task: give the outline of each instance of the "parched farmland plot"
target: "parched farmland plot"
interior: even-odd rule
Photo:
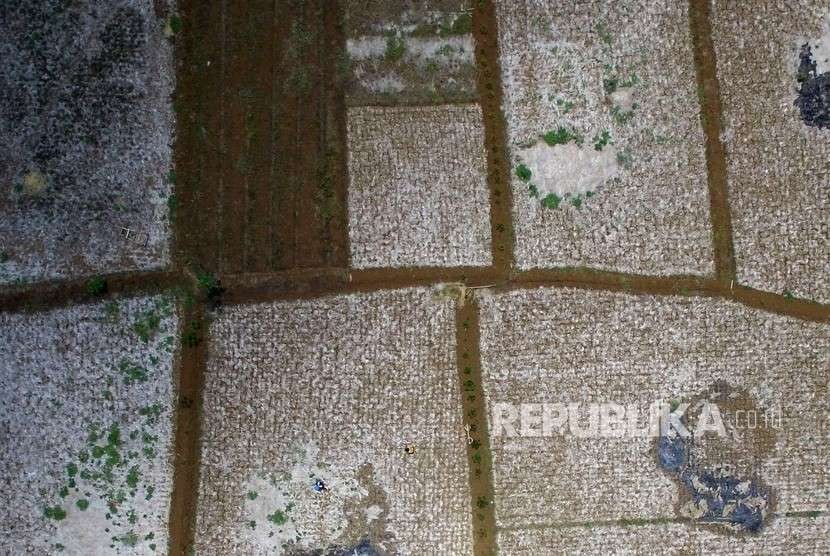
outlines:
[[[818,551],[827,531],[827,522],[813,517],[830,509],[829,453],[830,423],[824,407],[827,394],[830,332],[826,326],[760,312],[730,302],[680,297],[655,297],[591,291],[535,289],[495,295],[481,299],[481,340],[483,384],[489,407],[491,442],[493,452],[496,514],[503,550],[510,553],[537,541],[548,551],[596,551],[601,547],[633,548],[656,528],[686,546],[710,546],[710,532],[722,537],[727,525],[701,524],[718,505],[696,492],[692,498],[684,485],[704,489],[695,478],[682,483],[668,469],[665,445],[658,456],[658,437],[630,435],[632,414],[641,430],[655,401],[673,408],[702,399],[715,400],[727,440],[698,433],[690,459],[736,482],[745,493],[759,486],[753,502],[765,520],[759,537],[748,537],[745,544],[716,541],[749,552],[775,552],[775,546],[786,546],[790,529],[806,553]],[[502,404],[563,404],[567,411],[529,406],[527,419],[495,411]],[[612,402],[622,407],[604,416],[588,405]],[[726,506],[721,524],[750,515]],[[549,428],[544,430],[541,411],[549,411]],[[517,435],[501,425],[513,422]]]
[[[201,479],[196,535],[198,554],[275,554],[353,546],[363,538],[390,553],[411,554],[436,553],[469,554],[472,543],[464,434],[455,361],[454,308],[452,302],[436,299],[430,290],[420,289],[225,308],[211,325],[212,342],[206,376]]]
[[[470,102],[477,98],[475,82],[476,77],[471,11],[468,0],[443,0],[424,3],[407,1],[371,0],[345,0],[344,4],[348,62],[350,73],[347,101],[350,105],[401,104],[439,104],[449,102]]]
[[[99,303],[41,313],[0,314],[0,471],[4,478],[4,502],[0,511],[0,552],[5,554],[44,553],[91,554],[162,554],[166,552],[168,515],[172,482],[172,415],[174,394],[172,376],[177,319],[171,298],[155,297]]]
[[[713,34],[723,106],[724,141],[727,155],[727,176],[734,231],[734,240],[738,279],[749,286],[781,294],[788,291],[799,297],[811,298],[826,303],[830,300],[830,247],[830,120],[826,89],[823,128],[815,110],[806,119],[795,102],[801,98],[809,99],[811,85],[830,87],[830,5],[825,1],[806,1],[789,5],[784,18],[780,1],[765,1],[748,4],[718,1],[713,4]],[[803,45],[809,45],[806,68],[799,69]],[[808,72],[810,60],[816,65],[814,73]]]
[[[516,264],[519,268],[581,266],[650,274],[709,274],[713,271],[704,139],[700,123],[687,3],[664,0],[653,2],[568,2],[526,0],[497,2],[500,56],[512,177]]]
[[[0,77],[3,93],[0,109],[0,283],[14,283],[83,276],[104,272],[153,269],[168,265],[169,259],[168,203],[173,175],[170,171],[173,118],[170,99],[173,89],[172,47],[164,32],[166,13],[154,10],[166,2],[134,1],[78,3],[25,1],[4,6],[0,34],[0,51],[5,65]]]
[[[349,183],[349,233],[351,248],[351,264],[356,268],[419,266],[485,266],[491,263],[490,212],[481,110],[478,105],[449,105],[445,106],[392,108],[380,107],[350,108],[348,112]]]

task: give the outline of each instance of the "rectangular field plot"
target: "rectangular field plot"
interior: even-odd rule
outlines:
[[[0,75],[0,87],[5,93],[0,101],[0,232],[0,285],[93,275],[98,273],[155,269],[169,265],[169,199],[174,174],[170,172],[174,119],[172,107],[173,77],[172,46],[164,32],[164,2],[142,2],[71,3],[24,1],[4,6],[0,32],[0,49],[3,53],[4,70]]]
[[[721,473],[745,487],[759,485],[758,510],[763,519],[793,512],[827,512],[830,507],[829,439],[830,427],[826,410],[830,331],[827,326],[764,313],[735,304],[705,299],[642,296],[588,291],[535,289],[484,297],[481,302],[482,371],[490,421],[491,445],[493,449],[496,515],[499,527],[520,531],[622,520],[678,521],[697,531],[700,506],[689,505],[691,492],[668,467],[665,447],[658,453],[659,433],[635,434],[633,426],[643,428],[655,401],[676,409],[687,403],[688,427],[703,421],[703,400],[716,407],[724,434],[699,432],[682,448],[691,473]],[[495,410],[503,404],[564,404],[565,413],[551,405],[548,432],[539,423],[541,407],[527,406],[528,419]],[[608,419],[590,404],[620,405]],[[514,423],[515,435],[502,424]]]
[[[452,302],[436,300],[429,290],[421,289],[227,308],[214,320],[205,390],[201,480],[196,540],[198,554],[293,554],[292,550],[344,550],[364,540],[393,554],[469,554],[472,549],[469,490],[455,357],[454,312]]]
[[[720,1],[713,2],[712,24],[723,110],[723,137],[727,158],[727,173],[738,280],[750,286],[775,293],[788,292],[825,303],[830,302],[830,122],[827,92],[830,82],[830,7],[825,0],[810,0],[786,5],[774,0],[741,3]],[[824,123],[819,128],[822,103],[817,104],[806,119],[795,102],[802,99],[809,103],[824,82]],[[800,58],[804,44],[811,47],[799,82]],[[815,71],[809,72],[810,62],[815,64]]]
[[[506,122],[512,174],[516,264],[520,268],[579,266],[649,274],[710,274],[713,270],[704,138],[700,124],[687,3],[668,0],[651,2],[619,1],[560,2],[553,0],[506,0],[496,2]]]
[[[491,264],[490,210],[481,108],[474,105],[392,108],[379,107],[351,108],[348,112],[349,183],[348,205],[352,265],[358,268],[420,266],[485,266]]]
[[[476,101],[476,73],[470,0],[430,0],[426,2],[412,2],[408,0],[347,0],[343,3],[348,56],[351,77],[346,97],[350,106],[369,105],[436,104]]]
[[[41,313],[0,314],[0,471],[4,479],[4,502],[0,508],[0,554],[163,554],[167,551],[169,506],[172,483],[172,418],[174,391],[172,378],[177,320],[171,298],[157,297],[106,302]]]

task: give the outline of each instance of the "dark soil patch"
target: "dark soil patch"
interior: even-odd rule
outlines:
[[[819,129],[830,128],[830,71],[817,75],[816,64],[813,60],[811,48],[807,43],[801,47],[798,73],[798,81],[800,85],[797,98],[794,103],[800,110],[802,119],[806,125],[821,128]]]
[[[344,48],[337,2],[270,2],[263,0],[249,0],[241,2],[185,3],[180,7],[184,26],[178,50],[179,68],[176,104],[179,111],[179,129],[176,147],[177,175],[177,248],[179,263],[223,274],[346,265],[347,259],[345,141],[345,109],[335,63]]]
[[[760,477],[763,461],[771,455],[775,445],[776,430],[774,424],[762,420],[754,422],[751,427],[741,423],[741,414],[758,416],[759,410],[749,392],[737,390],[724,382],[718,382],[708,391],[690,400],[681,417],[682,432],[667,428],[658,439],[657,450],[659,466],[671,475],[681,489],[678,505],[678,514],[685,508],[695,513],[694,521],[724,533],[759,533],[773,515],[774,498],[772,489],[763,483]]]

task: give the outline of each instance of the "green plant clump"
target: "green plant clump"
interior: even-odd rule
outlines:
[[[118,540],[124,545],[130,547],[135,547],[138,543],[140,539],[136,533],[132,531],[118,538]]]
[[[202,340],[201,329],[201,322],[197,321],[190,321],[185,328],[182,335],[182,343],[187,347],[195,347],[200,344]]]
[[[106,280],[102,277],[94,277],[87,282],[86,289],[88,294],[96,296],[106,293],[107,289],[107,284]]]
[[[174,218],[179,207],[179,201],[176,195],[174,193],[168,197],[167,202],[169,217]]]
[[[516,169],[516,175],[524,182],[528,182],[532,176],[532,172],[529,167],[524,164],[519,164]]]
[[[395,35],[390,35],[387,39],[386,44],[386,48],[384,53],[384,57],[387,62],[397,62],[404,56],[406,49],[406,44],[402,37]]]
[[[594,138],[594,146],[595,150],[600,151],[611,142],[610,134],[608,130],[604,130],[601,134],[596,135]]]
[[[554,193],[551,193],[541,200],[542,207],[554,209],[558,208],[562,200],[559,196]]]
[[[285,513],[277,509],[273,514],[267,516],[268,520],[276,525],[282,525],[286,523],[287,519]]]
[[[53,506],[44,508],[44,515],[46,518],[53,519],[58,521],[62,520],[66,518],[67,514],[65,510],[59,506]]]
[[[133,489],[137,487],[140,478],[140,474],[138,466],[132,466],[129,470],[126,478],[126,482],[129,487]]]
[[[530,196],[534,198],[538,198],[539,197],[539,193],[538,189],[536,185],[531,183],[528,187],[529,192]]]
[[[572,141],[578,144],[576,145],[581,145],[582,139],[580,135],[570,129],[563,127],[561,127],[554,131],[551,131],[543,135],[543,140],[550,146],[565,144]]]
[[[148,343],[151,337],[154,336],[159,328],[161,321],[161,317],[153,312],[148,312],[141,318],[134,323],[134,330],[143,343]]]
[[[213,303],[218,303],[224,290],[221,286],[220,281],[212,273],[205,271],[197,272],[197,282],[199,288],[207,299]]]
[[[453,21],[448,31],[448,34],[457,35],[464,35],[470,33],[472,29],[472,16],[468,13],[464,12],[457,16]]]
[[[180,17],[176,15],[171,15],[168,19],[170,29],[175,36],[180,33],[183,27],[183,23]]]

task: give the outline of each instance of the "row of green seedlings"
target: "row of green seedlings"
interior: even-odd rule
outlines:
[[[610,95],[620,88],[627,88],[635,86],[640,82],[639,78],[636,74],[632,74],[628,79],[622,80],[612,73],[613,76],[603,79],[603,85],[606,95]],[[614,40],[614,36],[605,21],[600,21],[595,25],[594,29],[602,45],[603,51],[609,53],[613,46]],[[635,111],[639,106],[635,103],[630,111],[624,111],[618,106],[613,106],[611,110],[612,119],[619,125],[623,125],[629,122],[633,116]],[[610,64],[604,64],[604,69],[609,72],[614,72],[614,67]]]
[[[581,147],[584,142],[584,138],[579,132],[567,127],[560,127],[557,129],[546,133],[541,136],[547,145],[553,147],[566,144],[573,141],[577,146]],[[604,130],[593,137],[593,145],[595,150],[600,151],[609,144],[613,144],[609,130]]]
[[[636,73],[630,75],[627,79],[621,79],[616,76],[607,77],[603,79],[603,87],[606,95],[610,95],[622,88],[630,88],[640,83],[640,80]],[[617,105],[612,106],[611,111],[612,120],[618,125],[625,125],[633,118],[635,111],[639,108],[639,104],[633,103],[631,110],[624,111]],[[606,65],[606,69],[614,69],[607,65]]]
[[[635,86],[640,82],[639,78],[636,74],[632,74],[628,79],[622,80],[616,76],[609,77],[603,79],[603,86],[605,93],[609,96],[621,88],[629,88]],[[616,125],[624,125],[629,123],[634,116],[635,111],[639,108],[639,104],[635,102],[632,106],[631,110],[623,110],[619,105],[613,105],[610,111],[611,118]],[[548,99],[555,104],[562,113],[567,114],[571,112],[576,106],[575,102],[568,99],[552,95],[548,95]]]
[[[475,437],[469,445],[470,459],[474,465],[473,470],[476,479],[480,479],[484,472],[483,467],[488,464],[479,439]],[[466,378],[463,383],[463,387],[467,402],[473,405],[476,401],[476,384],[472,377],[474,368],[467,363],[462,370]],[[469,425],[469,434],[478,436],[479,432],[477,424],[479,417],[476,407],[471,407],[467,410],[466,415]],[[479,521],[483,522],[486,518],[484,511],[492,502],[483,496],[479,496],[476,502],[477,509],[476,516]],[[483,528],[478,528],[477,535],[481,538],[487,537],[487,531]],[[465,319],[462,324],[465,330],[469,330],[469,319]],[[461,354],[464,360],[469,359],[469,354],[465,352]]]
[[[611,117],[615,124],[620,125],[625,125],[633,118],[635,110],[640,107],[638,103],[634,103],[631,110],[623,110],[619,105],[614,105],[611,109]],[[575,103],[572,101],[555,98],[554,102],[562,111],[565,114],[569,113],[575,107]]]

